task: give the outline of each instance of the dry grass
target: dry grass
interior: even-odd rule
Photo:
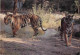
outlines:
[[[44,8],[41,8],[40,4],[37,9],[35,5],[33,7],[32,11],[29,13],[35,14],[39,16],[42,18],[42,21],[43,21],[43,25],[45,28],[57,28],[58,26],[60,26],[60,20],[59,21],[56,21],[57,19],[62,18],[65,15],[62,15],[62,14],[54,14],[54,13],[53,14],[51,8],[48,9],[47,11],[46,10],[44,10]],[[34,11],[32,12],[32,11]],[[56,22],[55,21],[56,21]]]
[[[4,27],[4,20],[5,14],[0,14],[0,32],[3,31]]]

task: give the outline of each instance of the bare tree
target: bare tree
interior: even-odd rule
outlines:
[[[13,13],[16,14],[17,12],[17,4],[18,0],[14,0],[14,2]]]
[[[80,12],[80,5],[79,0],[75,0],[75,3],[77,7],[78,11],[79,14]]]

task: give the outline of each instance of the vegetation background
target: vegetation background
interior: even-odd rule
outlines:
[[[74,14],[74,19],[76,24],[80,24],[80,15],[79,17],[80,11],[80,0],[1,0],[1,11],[4,10],[14,10],[13,6],[14,8],[14,1],[17,1],[17,5],[16,3],[17,7],[17,12],[23,14],[25,14],[30,13],[35,14],[41,17],[43,21],[43,26],[46,28],[52,28],[56,29],[60,26],[61,22],[62,21],[58,20],[59,19],[65,16],[65,12],[66,13]],[[58,21],[56,21],[57,19]]]

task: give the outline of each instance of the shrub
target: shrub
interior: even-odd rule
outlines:
[[[63,17],[63,15],[57,14],[52,13],[52,9],[50,7],[48,10],[44,10],[46,9],[42,7],[42,9],[40,4],[37,8],[35,4],[34,6],[33,4],[32,11],[34,11],[29,13],[35,14],[41,17],[43,22],[43,26],[47,28],[58,28],[56,27],[60,26],[60,20],[55,22],[55,20]]]

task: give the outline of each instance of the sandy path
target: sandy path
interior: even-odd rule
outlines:
[[[0,49],[1,47],[3,52],[1,53],[0,54],[3,55],[1,54],[6,55],[76,55],[79,51],[80,53],[80,40],[74,39],[72,39],[72,46],[68,47],[66,47],[64,41],[60,41],[60,37],[58,35],[54,35],[58,32],[53,29],[50,29],[46,31],[44,35],[40,36],[38,36],[34,39],[30,38],[32,37],[28,38],[25,37],[21,38],[16,37],[14,38],[1,38],[0,44],[3,44],[1,45],[0,45]]]
[[[38,36],[34,39],[32,39],[33,31],[30,27],[26,27],[22,29],[17,32],[17,36],[15,38],[11,38],[12,32],[10,27],[9,26],[8,24],[7,26],[3,24],[2,30],[1,27],[2,26],[0,22],[0,31],[3,30],[4,31],[5,29],[5,35],[3,32],[3,35],[0,35],[0,55],[76,55],[79,51],[80,53],[80,40],[74,39],[73,37],[72,42],[72,46],[68,47],[66,47],[64,41],[60,41],[60,38],[57,32],[58,31],[56,31],[53,29],[48,29],[45,33],[40,30],[39,33],[40,33],[39,36]],[[3,17],[1,14],[2,18],[6,15],[4,15]]]

